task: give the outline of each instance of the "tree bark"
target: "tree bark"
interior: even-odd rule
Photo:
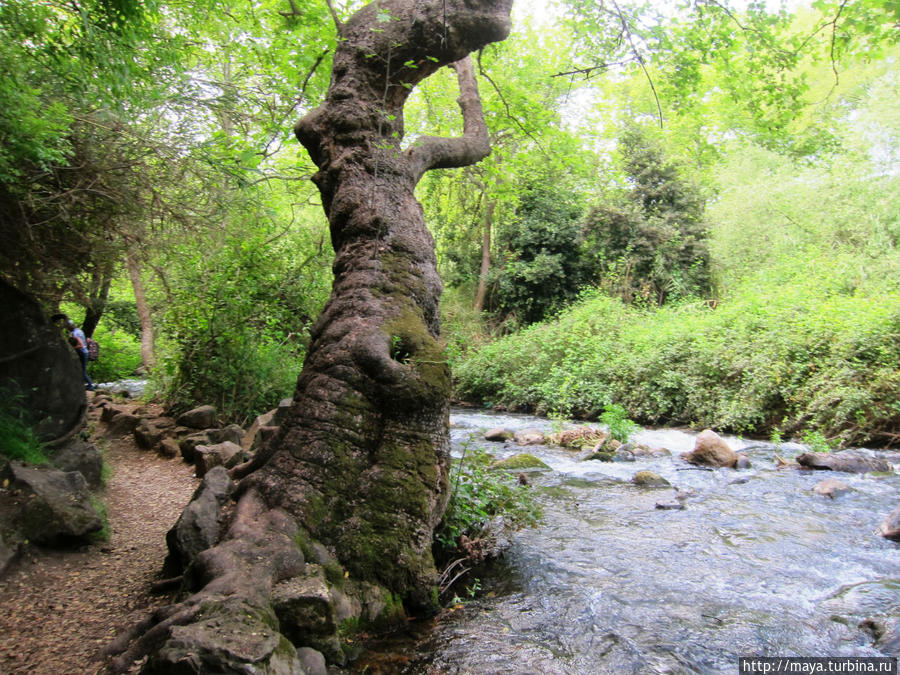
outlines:
[[[147,302],[145,290],[142,279],[140,261],[134,252],[128,251],[126,261],[137,307],[138,314],[141,326],[141,351],[143,368],[147,371],[151,371],[155,363],[152,316]]]
[[[479,313],[483,311],[485,301],[487,293],[487,284],[490,271],[491,256],[490,255],[493,213],[496,207],[496,199],[489,199],[487,203],[483,226],[482,249],[482,257],[478,284],[474,306],[474,309]]]
[[[413,190],[426,170],[469,165],[487,156],[490,148],[469,53],[508,35],[511,0],[383,0],[366,6],[339,26],[340,40],[334,59],[331,84],[325,102],[298,122],[294,131],[319,169],[313,178],[320,191],[335,253],[333,293],[312,331],[311,342],[288,416],[266,448],[232,475],[242,478],[231,524],[223,541],[195,557],[185,576],[197,592],[122,640],[114,651],[138,637],[116,664],[122,670],[143,653],[152,652],[146,672],[167,672],[191,659],[210,672],[235,672],[249,664],[259,672],[293,672],[283,662],[292,658],[280,638],[290,634],[299,647],[306,632],[293,629],[272,599],[273,587],[302,573],[303,563],[296,541],[315,540],[334,554],[353,583],[376,584],[411,611],[437,608],[437,575],[431,554],[432,534],[448,502],[450,375],[440,338],[439,301],[442,288],[436,269],[434,245]],[[464,134],[457,138],[422,137],[403,150],[403,106],[413,86],[442,67],[453,64],[459,84]],[[222,646],[212,634],[243,635],[242,640]]]
[[[113,274],[110,269],[94,271],[85,310],[85,317],[82,323],[81,328],[86,337],[92,337],[95,330],[101,319],[106,307]]]

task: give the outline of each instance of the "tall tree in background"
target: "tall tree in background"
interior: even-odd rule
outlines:
[[[235,473],[244,477],[228,538],[195,560],[190,575],[205,587],[164,614],[164,621],[148,631],[118,662],[124,669],[136,655],[166,641],[150,661],[158,673],[188,659],[202,659],[201,670],[234,672],[249,667],[291,669],[297,658],[271,628],[271,587],[302,572],[303,560],[295,541],[298,529],[331,546],[352,578],[377,583],[395,593],[409,609],[437,608],[437,576],[431,553],[433,531],[449,500],[448,369],[439,336],[438,302],[441,291],[432,239],[412,190],[428,169],[473,164],[491,152],[469,53],[509,34],[511,0],[388,0],[368,5],[338,26],[340,39],[326,101],[297,124],[295,131],[319,169],[315,177],[330,224],[335,257],[333,294],[316,325],[288,418],[266,451]],[[452,64],[457,74],[465,133],[459,138],[421,137],[403,151],[403,106],[413,86],[443,66]],[[225,649],[216,636],[220,633],[235,637]],[[211,614],[217,619],[215,632],[208,625]]]
[[[705,295],[710,287],[708,228],[703,218],[705,202],[698,188],[682,176],[678,167],[666,158],[662,148],[644,131],[633,127],[625,131],[620,140],[623,167],[631,187],[619,203],[602,205],[591,209],[584,226],[585,250],[595,279],[601,286],[627,303],[637,302],[661,305],[672,299]]]

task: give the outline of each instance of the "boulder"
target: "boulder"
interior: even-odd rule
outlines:
[[[483,437],[486,441],[495,442],[504,442],[513,438],[514,434],[509,430],[500,427],[491,429],[485,432]]]
[[[592,452],[597,453],[614,453],[624,446],[621,442],[610,436],[598,443],[593,447]]]
[[[816,484],[813,488],[813,492],[818,495],[831,498],[833,499],[844,494],[850,490],[849,486],[842,481],[832,478],[828,478]]]
[[[154,652],[141,671],[146,675],[165,675],[177,673],[242,673],[301,674],[305,672],[294,646],[272,627],[277,621],[267,610],[253,608],[262,618],[255,616],[248,611],[239,612],[217,611],[208,618],[183,625],[169,627],[164,644]]]
[[[156,420],[144,418],[139,423],[133,432],[138,446],[144,449],[149,450],[156,448],[159,444],[167,435],[166,429],[158,425]]]
[[[56,452],[50,460],[53,466],[63,471],[73,471],[81,473],[90,489],[98,488],[101,483],[103,464],[103,457],[97,446],[79,439],[71,441]]]
[[[534,429],[527,429],[516,432],[514,435],[514,439],[517,444],[522,446],[533,445],[541,445],[546,443],[546,439],[544,435],[541,431]]]
[[[533,469],[550,470],[550,467],[545,463],[532,455],[525,453],[520,453],[496,462],[492,464],[492,468],[513,471],[519,471],[525,469]]]
[[[103,406],[101,413],[100,421],[106,423],[111,422],[116,415],[125,412],[130,412],[122,406],[108,404]]]
[[[278,407],[274,410],[274,414],[270,424],[265,426],[280,426],[285,420],[292,407],[293,401],[291,398],[285,398],[280,401]]]
[[[180,452],[180,447],[178,442],[172,438],[167,437],[162,439],[157,449],[159,454],[167,458],[174,458],[178,456]]]
[[[88,406],[79,358],[63,336],[63,332],[45,314],[39,302],[0,279],[0,304],[3,320],[0,330],[0,380],[7,401],[14,400],[25,416],[24,421],[33,428],[40,441],[47,443],[61,442],[75,434],[82,425]]]
[[[828,470],[851,473],[882,472],[888,472],[892,470],[892,465],[886,460],[873,457],[853,451],[842,451],[836,453],[808,452],[800,455],[795,459],[800,466],[817,470]]]
[[[207,433],[205,432],[193,433],[180,439],[179,444],[180,451],[185,462],[190,463],[194,463],[196,455],[196,446],[210,443]]]
[[[663,448],[655,448],[643,444],[630,443],[625,444],[636,458],[658,458],[671,456],[671,452],[667,449]]]
[[[302,647],[297,649],[297,654],[303,669],[304,675],[327,675],[326,661],[324,655],[320,652],[310,647]]]
[[[241,442],[243,450],[248,453],[254,450],[258,446],[260,441],[257,438],[260,428],[269,426],[273,426],[273,423],[277,410],[273,409],[257,417],[243,436]]]
[[[67,472],[51,469],[30,467],[18,462],[9,462],[0,472],[0,476],[7,487],[7,493],[11,503],[7,515],[13,528],[22,534],[24,539],[38,543],[57,545],[85,539],[102,529],[103,522],[91,503],[86,479],[78,472]]]
[[[120,412],[115,415],[108,424],[106,432],[108,436],[120,437],[125,435],[132,434],[140,422],[140,418],[129,412]]]
[[[195,447],[195,459],[196,475],[201,478],[211,469],[218,466],[223,466],[230,469],[242,460],[242,450],[240,446],[230,441],[225,442],[212,445],[199,445]]]
[[[177,419],[177,424],[195,429],[201,430],[211,428],[216,426],[216,411],[214,407],[210,405],[205,405],[193,409],[182,414]]]
[[[633,477],[631,482],[636,485],[644,487],[666,487],[670,486],[669,481],[655,473],[651,471],[644,470],[636,473]]]
[[[900,542],[900,505],[884,520],[880,528],[880,532],[883,537]]]
[[[224,467],[213,467],[205,476],[176,523],[167,533],[166,537],[169,553],[163,566],[168,576],[175,576],[181,573],[196,556],[216,543],[220,534],[220,516],[222,508],[234,490],[234,485]]]
[[[705,430],[697,436],[694,449],[691,453],[685,453],[681,455],[682,459],[692,464],[716,467],[725,467],[734,468],[739,460],[736,454],[720,436],[711,430]]]
[[[657,502],[654,507],[659,510],[684,510],[685,506],[682,501],[675,500],[664,502]]]
[[[239,425],[231,424],[221,429],[207,429],[206,432],[210,442],[216,444],[228,441],[234,444],[241,445],[245,432]]]

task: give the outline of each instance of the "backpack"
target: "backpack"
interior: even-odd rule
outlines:
[[[88,361],[97,361],[99,358],[99,352],[100,350],[99,345],[96,341],[91,338],[86,338],[86,347],[88,351]]]

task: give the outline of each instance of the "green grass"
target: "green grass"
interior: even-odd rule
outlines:
[[[44,447],[35,434],[31,427],[23,421],[21,413],[14,407],[7,404],[4,408],[0,408],[0,455],[12,460],[18,460],[33,465],[40,465],[48,462]]]

